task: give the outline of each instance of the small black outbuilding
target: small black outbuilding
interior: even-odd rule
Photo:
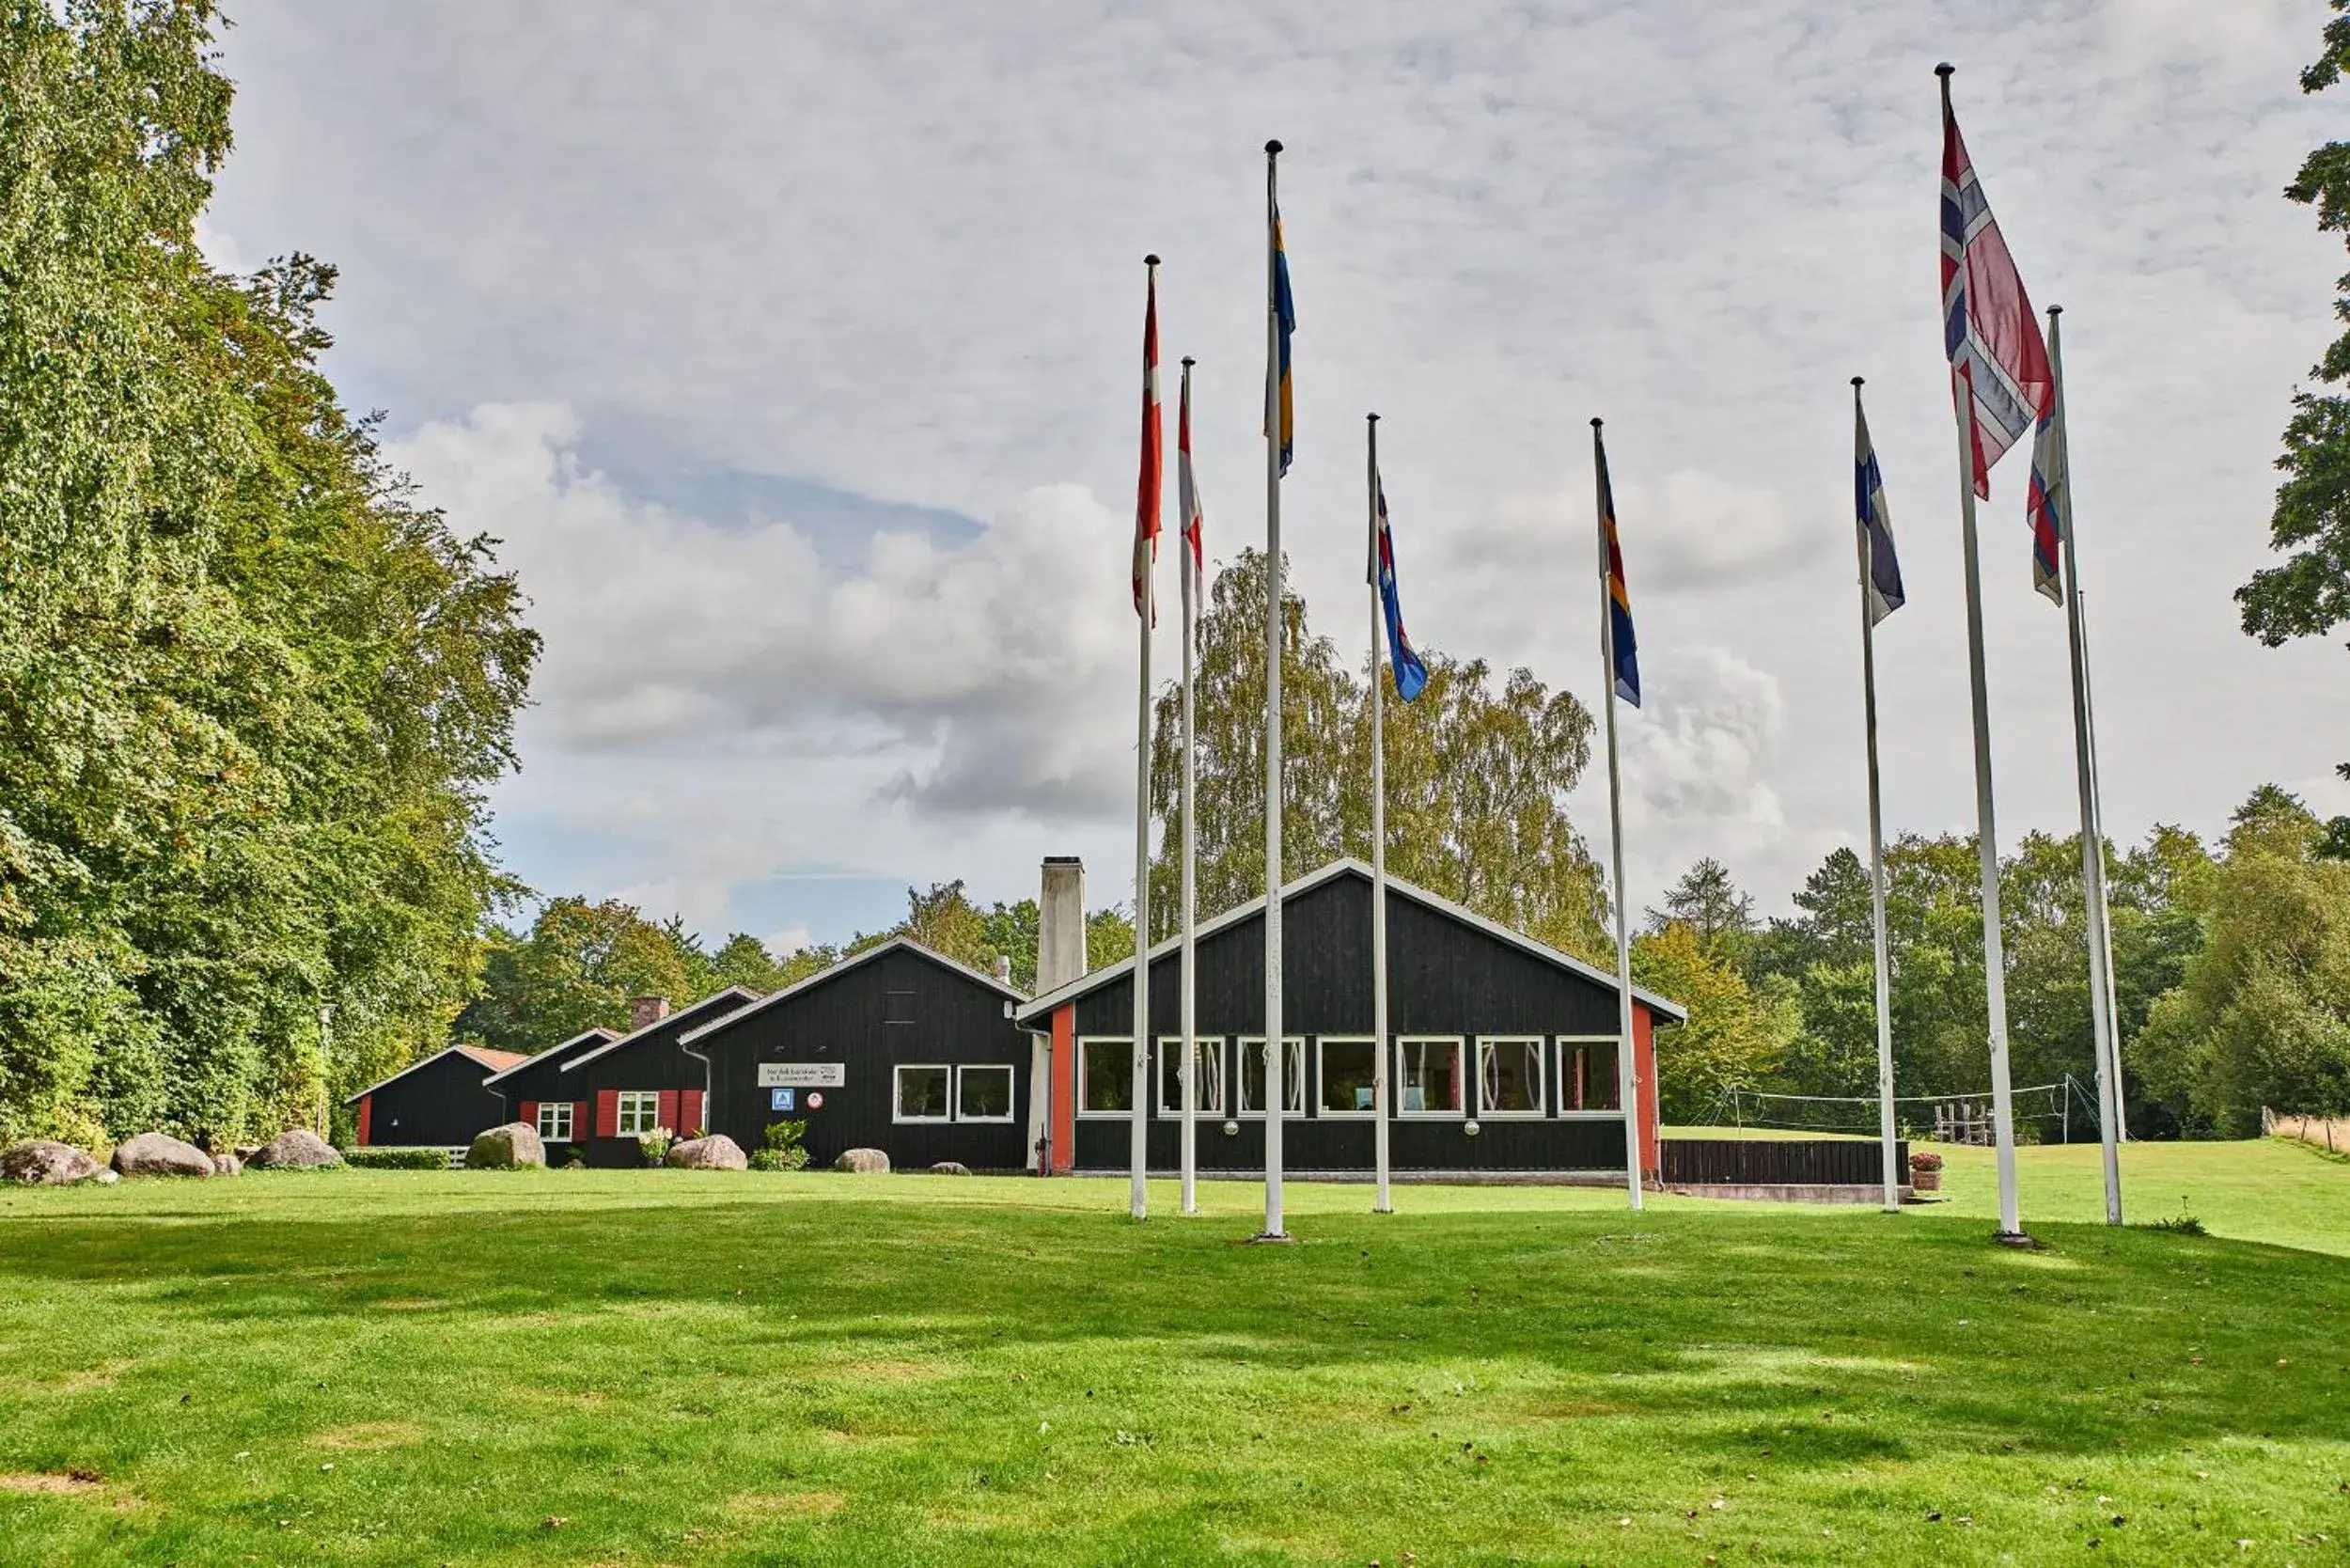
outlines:
[[[808,979],[685,1033],[681,1045],[709,1061],[710,1126],[749,1150],[760,1148],[771,1121],[804,1120],[811,1163],[824,1166],[848,1148],[880,1148],[901,1170],[954,1160],[975,1170],[1016,1171],[1029,1165],[1035,1045],[1010,1015],[1022,992],[901,936],[856,954]]]
[[[505,1119],[535,1125],[547,1146],[549,1164],[567,1164],[574,1155],[589,1167],[633,1168],[642,1163],[638,1137],[661,1127],[682,1138],[705,1130],[704,1100],[709,1067],[701,1058],[680,1047],[681,1036],[757,1000],[757,992],[733,986],[672,1013],[662,997],[637,998],[633,1004],[635,1027],[618,1038],[599,1029],[542,1052],[489,1080],[509,1107]]]
[[[494,1090],[485,1087],[490,1077],[530,1059],[523,1055],[458,1043],[347,1098],[345,1105],[356,1107],[356,1144],[365,1147],[464,1148],[481,1131],[506,1120],[503,1101]]]

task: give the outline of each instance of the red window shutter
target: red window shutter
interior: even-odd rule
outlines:
[[[698,1137],[705,1131],[703,1111],[704,1091],[697,1090],[682,1090],[680,1121],[678,1130],[684,1137]]]
[[[658,1091],[656,1117],[658,1125],[675,1132],[679,1131],[682,1124],[679,1119],[679,1092],[672,1090]]]
[[[582,1141],[586,1139],[590,1124],[591,1105],[588,1101],[573,1102],[572,1139]]]
[[[525,1100],[521,1103],[519,1116],[520,1121],[535,1130],[539,1125],[539,1102]]]
[[[370,1137],[372,1094],[362,1096],[359,1106],[357,1128],[357,1143],[362,1146],[368,1145]]]
[[[599,1137],[618,1137],[618,1090],[606,1089],[596,1091],[595,1136]]]

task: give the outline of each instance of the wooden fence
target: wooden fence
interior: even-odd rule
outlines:
[[[1874,1140],[1836,1138],[1794,1139],[1666,1138],[1661,1144],[1661,1175],[1666,1185],[1880,1185],[1883,1180],[1881,1144]],[[1907,1181],[1908,1144],[1903,1139],[1896,1144],[1897,1168],[1904,1184]]]
[[[2333,1152],[2350,1154],[2350,1117],[2330,1118],[2280,1113],[2263,1107],[2263,1131],[2268,1136],[2298,1139]]]

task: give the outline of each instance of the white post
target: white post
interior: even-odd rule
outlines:
[[[1147,1142],[1152,1087],[1149,993],[1149,789],[1152,740],[1151,653],[1154,614],[1155,543],[1137,538],[1136,569],[1138,582],[1138,674],[1134,917],[1132,1102],[1130,1150],[1130,1214],[1136,1220],[1147,1217]],[[1151,419],[1156,420],[1155,337],[1146,351],[1146,384]],[[1157,255],[1145,258],[1154,312]],[[1158,496],[1146,497],[1146,510],[1155,512]]]
[[[1969,389],[1953,367],[1951,376],[1959,459],[1976,792],[1978,797],[1979,848],[1990,1062],[2000,1235],[2021,1235],[2010,1086],[1998,850],[1995,824],[1973,466],[1972,413]],[[1946,125],[1949,121],[1950,67],[1938,67]]]
[[[2054,501],[2062,549],[2074,721],[2093,1049],[2098,1090],[2100,1142],[2107,1223],[2123,1225],[2115,1107],[2120,1093],[2114,1068],[2114,1032],[2107,985],[2107,933],[2105,928],[2103,856],[2092,769],[2091,720],[2087,705],[2086,669],[2061,366],[2060,324],[2062,306],[2050,306],[2047,345],[2053,384],[2051,415],[2060,474],[2043,478],[2056,480]]]
[[[2114,1121],[2117,1141],[2129,1142],[2126,1111],[2125,1079],[2123,1075],[2120,1050],[2116,958],[2111,934],[2109,891],[2105,879],[2101,853],[2097,867],[2097,915],[2106,936],[2106,964],[2102,978],[2111,1027],[2112,1071],[2115,1088]],[[2105,840],[2102,828],[2102,798],[2093,707],[2093,686],[2084,593],[2076,591],[2074,598],[2080,627],[2081,659],[2081,699],[2088,721],[2092,812],[2101,851]]]
[[[1863,640],[1864,719],[1871,859],[1874,989],[1878,1057],[1879,1116],[1883,1176],[1883,1206],[1888,1214],[1901,1211],[1894,1104],[1894,1075],[1889,997],[1889,963],[1886,908],[1887,891],[1883,847],[1877,713],[1873,661],[1872,566],[1870,536],[1865,519],[1856,517]],[[1861,377],[1852,377],[1856,427],[1861,426]]]
[[[1615,893],[1620,1027],[1618,1059],[1619,1093],[1626,1142],[1625,1166],[1630,1208],[1637,1213],[1645,1207],[1639,1158],[1639,1117],[1628,929],[1628,909],[1616,714],[1616,659],[1613,642],[1608,526],[1609,503],[1601,418],[1590,419],[1593,432],[1603,665],[1602,700],[1605,709]]]
[[[1385,845],[1383,709],[1384,705],[1383,609],[1381,600],[1379,538],[1379,472],[1376,447],[1377,414],[1368,414],[1368,505],[1371,633],[1370,690],[1372,798],[1371,832],[1372,888],[1371,938],[1374,1054],[1373,1078],[1375,1213],[1391,1214],[1388,1062],[1387,902]]]
[[[1179,556],[1182,588],[1182,636],[1181,739],[1182,748],[1180,1024],[1183,1057],[1180,1077],[1182,1088],[1181,1213],[1198,1214],[1196,1143],[1198,1057],[1196,1033],[1195,833],[1196,753],[1193,685],[1197,617],[1195,566],[1190,539],[1194,511],[1189,445],[1192,357],[1183,358],[1179,421],[1181,478]]]
[[[1264,1238],[1284,1238],[1281,1141],[1282,1072],[1284,1060],[1281,879],[1282,868],[1282,738],[1281,645],[1283,631],[1280,521],[1281,438],[1278,303],[1277,293],[1277,157],[1282,144],[1267,141],[1267,321],[1268,337],[1265,419],[1267,448],[1266,530],[1267,534],[1265,896],[1264,916],[1265,976]]]

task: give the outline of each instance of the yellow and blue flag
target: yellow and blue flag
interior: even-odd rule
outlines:
[[[1636,708],[1641,704],[1637,658],[1637,646],[1604,443],[1595,443],[1601,523],[1605,548],[1610,642],[1615,694]]]
[[[1285,477],[1292,461],[1294,427],[1292,373],[1292,337],[1295,328],[1295,314],[1286,255],[1282,223],[1277,200],[1270,207],[1272,259],[1272,297],[1270,305],[1277,328],[1277,392],[1280,474]]]

